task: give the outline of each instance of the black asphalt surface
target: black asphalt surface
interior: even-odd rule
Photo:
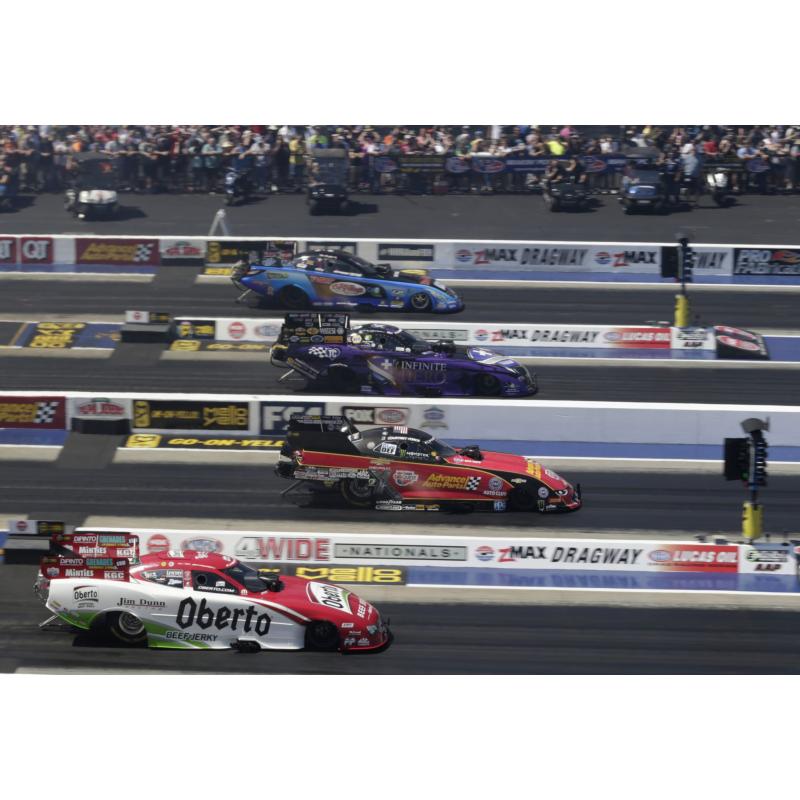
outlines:
[[[150,346],[130,345],[106,359],[18,356],[3,359],[0,351],[0,390],[123,392],[167,392],[243,394],[292,394],[291,389],[277,381],[284,371],[267,364],[267,353],[260,354],[259,360],[235,361],[205,359],[202,354],[179,360],[159,360],[162,350]],[[537,398],[544,400],[565,400],[639,402],[688,402],[793,405],[800,403],[800,372],[795,369],[728,367],[623,366],[539,363],[528,367],[536,374],[540,389]],[[298,397],[314,397],[315,393],[303,392]],[[374,402],[375,398],[363,397],[364,402]]]
[[[195,653],[106,646],[83,633],[76,634],[67,630],[39,630],[37,625],[49,615],[31,589],[36,572],[35,566],[0,566],[0,673],[21,669],[99,669],[118,671],[135,669],[213,673],[450,674],[793,674],[800,672],[800,617],[795,611],[685,609],[536,605],[420,604],[378,603],[381,613],[390,618],[396,642],[383,654],[346,657],[335,653],[271,652],[243,655],[228,651]]]
[[[582,241],[640,241],[672,242],[678,229],[689,233],[697,243],[757,243],[782,245],[797,244],[800,219],[800,196],[745,196],[733,208],[719,209],[704,199],[700,208],[675,211],[667,215],[625,215],[615,196],[601,196],[598,208],[582,213],[548,213],[539,195],[455,196],[393,196],[353,195],[360,207],[354,215],[309,216],[303,194],[271,196],[242,207],[227,210],[232,235],[309,237],[396,238]],[[152,235],[207,235],[215,212],[224,205],[222,195],[150,195],[122,194],[120,220],[80,222],[64,211],[62,195],[46,195],[24,198],[23,207],[15,212],[0,214],[0,234],[73,234],[78,233]]]
[[[324,530],[330,522],[352,523],[354,529],[364,521],[406,526],[414,532],[443,530],[441,526],[462,526],[477,529],[492,524],[506,527],[509,535],[535,535],[540,532],[603,536],[645,531],[654,538],[716,532],[737,538],[741,532],[741,504],[745,498],[741,483],[725,481],[721,474],[604,472],[593,466],[572,466],[561,471],[566,479],[583,486],[584,507],[573,514],[494,514],[490,512],[406,514],[355,509],[344,505],[336,493],[319,499],[311,507],[300,507],[280,495],[291,483],[274,475],[273,465],[248,466],[200,464],[106,464],[113,452],[104,441],[112,437],[89,436],[96,441],[96,453],[72,458],[68,443],[57,463],[0,461],[0,509],[27,513],[34,519],[63,519],[72,524],[82,524],[88,516],[153,517],[168,525],[170,518],[254,520],[274,530],[284,521],[303,521],[311,529]],[[771,476],[769,486],[762,494],[765,511],[764,531],[773,534],[799,534],[797,476]]]
[[[156,310],[178,315],[205,317],[277,317],[286,311],[275,307],[252,308],[234,303],[239,291],[228,281],[194,284],[199,268],[183,267],[163,267],[152,282],[48,280],[44,277],[26,279],[0,280],[0,313],[18,315],[22,319],[35,320],[46,314],[96,315],[121,314],[130,309]],[[564,324],[606,324],[637,325],[654,320],[672,320],[674,308],[674,292],[667,290],[596,286],[540,286],[532,281],[529,286],[462,287],[457,290],[466,303],[466,310],[456,315],[424,315],[392,314],[391,318],[400,321],[436,321],[444,328],[456,322]],[[693,312],[701,324],[723,324],[747,328],[794,329],[798,327],[798,295],[793,292],[770,291],[748,292],[721,286],[693,293]]]

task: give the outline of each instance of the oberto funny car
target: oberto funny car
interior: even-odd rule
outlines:
[[[34,589],[51,613],[71,627],[110,636],[126,644],[175,649],[237,649],[245,653],[262,650],[338,650],[342,652],[376,652],[388,648],[393,637],[376,608],[340,585],[258,571],[234,558],[217,553],[186,550],[145,555],[138,559],[138,537],[126,533],[78,532],[53,536],[55,554],[44,557]]]
[[[325,249],[320,251],[301,253],[288,264],[272,258],[263,264],[248,264],[242,261],[234,265],[231,276],[234,285],[243,292],[237,302],[245,302],[251,294],[274,301],[288,309],[327,308],[354,309],[369,311],[380,309],[396,311],[426,313],[455,313],[463,310],[464,304],[454,291],[438,280],[412,272],[394,271],[387,264],[373,264],[359,257],[344,251]]]
[[[537,390],[536,381],[526,367],[511,359],[483,348],[458,346],[451,341],[430,342],[392,325],[373,323],[350,328],[349,315],[337,313],[292,313],[286,315],[277,343],[271,349],[270,360],[273,365],[289,370],[279,379],[296,389],[330,390],[338,393],[392,396],[415,395],[430,397],[447,396],[500,396],[521,397],[533,395]]]
[[[564,512],[578,510],[582,504],[579,484],[574,487],[556,473],[523,456],[481,450],[477,445],[456,449],[423,431],[405,427],[381,427],[359,431],[351,421],[341,416],[293,415],[276,469],[278,476],[297,481],[283,496],[289,496],[304,489],[314,492],[338,492],[350,506],[383,510],[412,511],[469,510]]]

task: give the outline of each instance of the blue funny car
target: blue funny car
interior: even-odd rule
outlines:
[[[271,348],[271,364],[289,370],[279,379],[296,389],[327,390],[343,394],[443,396],[531,396],[537,392],[536,381],[526,367],[511,359],[482,348],[457,346],[451,341],[425,341],[395,326],[375,323],[350,328],[348,314],[291,313],[286,315],[277,343]]]
[[[327,250],[299,254],[287,265],[275,260],[270,263],[249,265],[241,262],[234,266],[231,279],[243,293],[237,300],[242,303],[251,293],[263,298],[270,299],[291,310],[314,308],[339,308],[349,310],[369,311],[379,309],[425,313],[455,313],[463,310],[464,304],[454,291],[439,281],[424,275],[401,271],[393,271],[389,265],[373,264],[345,251]]]

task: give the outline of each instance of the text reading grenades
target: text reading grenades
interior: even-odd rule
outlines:
[[[255,606],[251,605],[246,608],[237,608],[231,609],[225,606],[220,606],[216,611],[207,605],[205,597],[197,604],[191,597],[187,597],[179,605],[176,620],[180,628],[185,629],[195,625],[205,630],[213,626],[220,630],[228,627],[232,630],[237,630],[241,619],[244,618],[241,628],[246,634],[252,630],[260,636],[266,635],[270,626],[270,617],[265,613],[258,613],[259,609]]]

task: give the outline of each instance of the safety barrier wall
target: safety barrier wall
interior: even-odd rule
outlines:
[[[446,536],[423,534],[323,533],[272,531],[219,531],[204,529],[175,530],[160,528],[92,528],[96,532],[126,532],[138,535],[141,554],[162,553],[167,559],[171,550],[193,550],[215,552],[258,564],[281,564],[282,568],[315,565],[314,571],[304,573],[305,577],[336,578],[347,581],[346,571],[354,582],[391,583],[412,582],[411,568],[434,567],[450,570],[472,570],[476,569],[630,573],[755,574],[795,576],[796,568],[795,542],[763,542],[740,544],[720,539],[711,542],[620,539]],[[11,533],[36,533],[36,524],[21,520],[8,520]],[[357,573],[359,567],[386,568],[381,572]]]
[[[284,237],[184,237],[62,236],[21,235],[0,237],[0,270],[27,268],[61,271],[73,266],[83,271],[91,271],[93,267],[103,272],[136,268],[194,264],[223,273],[228,266],[253,251],[264,257],[288,258],[296,252],[328,246],[347,250],[374,262],[389,263],[398,268],[457,270],[485,277],[486,271],[587,273],[638,274],[659,275],[664,247],[676,247],[675,242],[593,242],[371,239],[316,239]],[[707,244],[694,246],[698,256],[694,271],[697,277],[751,275],[765,277],[800,276],[800,245]]]
[[[741,435],[740,422],[747,417],[770,418],[770,446],[796,447],[800,441],[800,406],[640,403],[524,400],[393,398],[379,399],[360,397],[325,396],[312,399],[290,395],[267,396],[141,393],[12,392],[0,394],[0,428],[72,429],[76,420],[130,420],[134,432],[283,436],[292,414],[345,414],[364,424],[403,424],[426,430],[446,440],[486,440],[719,445],[727,437]]]

